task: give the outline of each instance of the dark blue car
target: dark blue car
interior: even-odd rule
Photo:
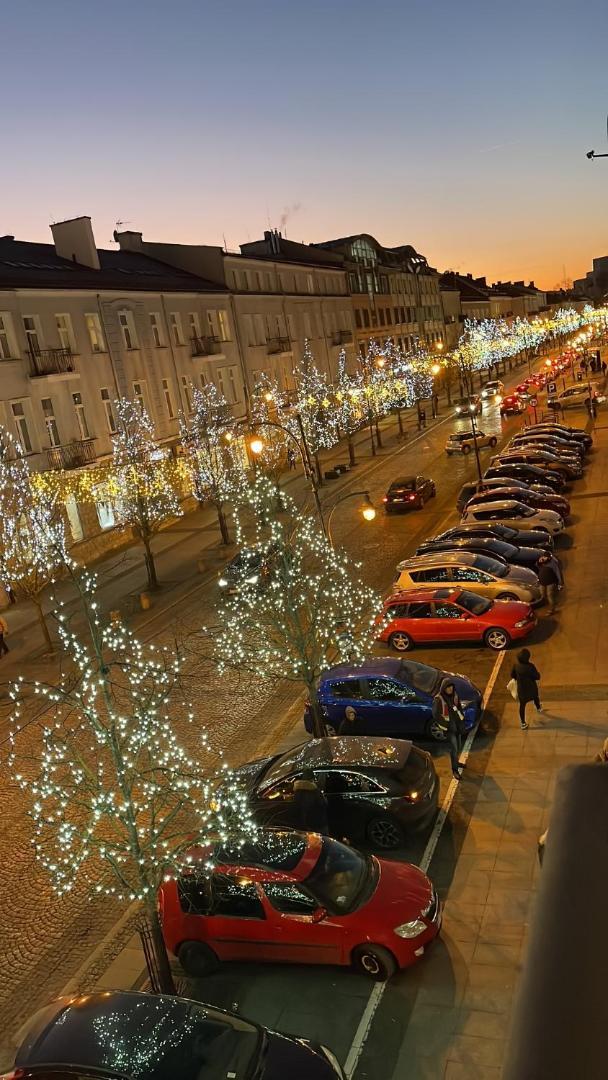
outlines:
[[[362,735],[400,737],[429,737],[440,741],[445,737],[432,718],[432,701],[443,679],[447,677],[452,679],[464,708],[466,730],[470,729],[478,719],[482,694],[472,682],[463,676],[411,660],[386,657],[370,659],[358,666],[343,664],[330,668],[319,677],[318,696],[329,735],[337,732],[345,716],[345,710],[350,705],[355,711],[356,719],[341,732]],[[313,729],[311,709],[308,704],[304,719],[306,730],[311,733]]]

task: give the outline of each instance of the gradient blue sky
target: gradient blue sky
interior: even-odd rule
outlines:
[[[563,0],[519,0],[502,6],[494,0],[447,2],[328,0],[324,3],[183,0],[0,0],[2,51],[0,66],[0,230],[24,239],[49,240],[48,222],[85,213],[92,216],[98,246],[108,246],[116,220],[127,221],[149,239],[237,244],[257,237],[291,207],[286,231],[294,240],[317,241],[365,230],[387,244],[413,243],[436,266],[501,278],[531,278],[548,287],[586,272],[593,256],[607,254],[606,215],[608,161],[587,162],[587,149],[606,150],[608,11],[606,0],[589,0],[577,6]]]

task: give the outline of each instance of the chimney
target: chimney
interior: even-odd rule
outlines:
[[[84,216],[53,224],[50,226],[57,255],[72,262],[97,270],[101,269],[91,224],[91,219],[87,216]]]
[[[143,233],[128,230],[121,232],[114,230],[113,235],[113,239],[119,244],[121,251],[141,251],[143,246],[142,241]]]

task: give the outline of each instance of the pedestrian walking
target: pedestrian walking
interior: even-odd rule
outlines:
[[[299,779],[294,782],[293,789],[294,793],[293,804],[296,827],[300,828],[305,831],[327,834],[329,830],[327,801],[323,793],[314,780],[314,774],[312,770],[306,770]]]
[[[5,619],[0,615],[0,657],[1,657],[9,652],[8,646],[6,644],[5,638],[9,632],[9,628]]]
[[[295,451],[293,447],[289,447],[287,451],[287,459],[288,467],[289,471],[295,470],[296,466],[296,456]]]
[[[449,678],[445,678],[441,683],[438,693],[433,699],[432,712],[433,719],[445,732],[450,748],[451,765],[454,778],[460,781],[461,775],[461,769],[465,767],[460,761],[460,756],[464,739],[464,713],[453,683]]]
[[[517,689],[517,698],[519,702],[519,713],[521,729],[526,731],[529,725],[526,721],[526,706],[529,701],[533,702],[538,713],[542,713],[543,709],[539,699],[538,686],[540,675],[534,664],[530,663],[530,651],[524,647],[517,655],[516,661],[511,672],[511,678],[515,680]]]
[[[13,590],[11,584],[5,586],[5,591],[7,595],[10,605],[16,605],[16,598]]]
[[[548,614],[553,615],[555,611],[556,598],[558,589],[560,586],[560,580],[555,568],[552,565],[552,558],[547,554],[540,557],[537,566],[537,572],[542,593],[543,600],[548,604]]]
[[[418,425],[419,431],[426,427],[426,413],[424,409],[420,409],[418,415]]]

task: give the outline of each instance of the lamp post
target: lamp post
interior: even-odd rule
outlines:
[[[480,463],[479,450],[477,440],[477,428],[475,418],[475,406],[472,402],[469,406],[469,412],[474,443],[474,448],[477,470],[479,482],[481,483],[482,479],[481,465]]]
[[[337,499],[330,511],[327,521],[327,529],[326,533],[330,546],[334,547],[331,529],[331,524],[334,513],[338,505],[348,499],[362,496],[365,500],[361,508],[361,512],[364,519],[369,522],[375,519],[376,515],[376,511],[371,501],[370,496],[368,491],[356,491],[346,493]]]

